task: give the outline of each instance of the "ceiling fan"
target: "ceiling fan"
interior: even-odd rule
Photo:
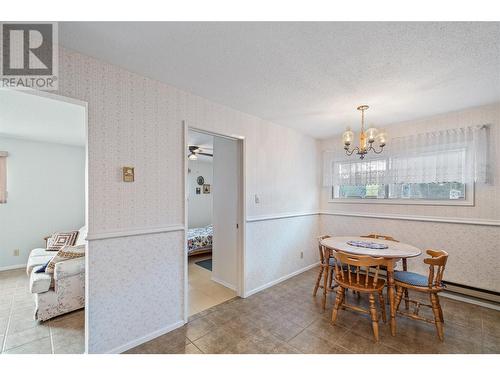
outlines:
[[[188,159],[191,160],[197,160],[198,156],[196,155],[202,155],[210,157],[213,157],[213,154],[202,152],[203,151],[199,146],[191,145],[189,147],[188,145],[189,152]]]

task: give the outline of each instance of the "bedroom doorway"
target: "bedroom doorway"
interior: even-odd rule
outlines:
[[[195,129],[188,128],[186,134],[186,220],[187,224],[186,239],[187,288],[186,292],[187,316],[191,316],[238,296],[241,287],[240,276],[241,265],[242,215],[242,140]]]

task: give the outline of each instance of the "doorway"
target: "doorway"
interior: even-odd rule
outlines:
[[[185,186],[186,208],[185,212],[186,240],[186,263],[185,318],[191,316],[242,294],[243,283],[242,279],[243,261],[242,251],[243,235],[243,139],[186,127],[185,132]]]
[[[87,131],[87,106],[84,102],[41,91],[4,89],[0,93],[0,160],[1,165],[0,172],[0,237],[0,300],[12,300],[9,308],[3,311],[9,323],[0,328],[0,352],[33,354],[40,353],[69,353],[76,354],[85,352],[86,302],[87,249],[86,238],[88,220]],[[70,294],[63,292],[70,289]]]

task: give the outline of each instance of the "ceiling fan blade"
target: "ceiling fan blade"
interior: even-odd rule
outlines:
[[[199,152],[196,154],[201,155],[205,155],[206,156],[213,157],[213,154],[203,153],[204,152]]]

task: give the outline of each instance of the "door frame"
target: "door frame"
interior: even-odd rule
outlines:
[[[85,193],[85,223],[88,229],[89,225],[89,170],[88,166],[89,162],[89,139],[88,116],[88,102],[59,94],[59,91],[55,91],[56,93],[28,88],[19,89],[13,88],[9,89],[27,94],[50,99],[68,103],[84,107],[85,154],[85,185],[84,189]],[[84,354],[88,354],[89,344],[89,265],[89,258],[90,246],[87,246],[85,260],[85,296],[84,319],[84,346],[85,344]]]
[[[183,256],[184,262],[184,322],[187,323],[189,318],[189,304],[188,265],[187,239],[188,223],[188,161],[187,156],[188,138],[189,130],[210,135],[221,137],[239,142],[239,166],[238,219],[237,223],[239,227],[238,234],[237,261],[237,296],[242,297],[246,295],[245,277],[246,249],[245,243],[246,229],[246,206],[245,202],[246,192],[246,173],[245,168],[246,162],[245,158],[246,152],[246,138],[243,136],[218,132],[205,128],[201,127],[197,124],[190,124],[186,120],[182,121],[183,129],[183,142],[182,155],[184,167],[183,193],[184,215],[184,242],[183,246],[184,252]]]

